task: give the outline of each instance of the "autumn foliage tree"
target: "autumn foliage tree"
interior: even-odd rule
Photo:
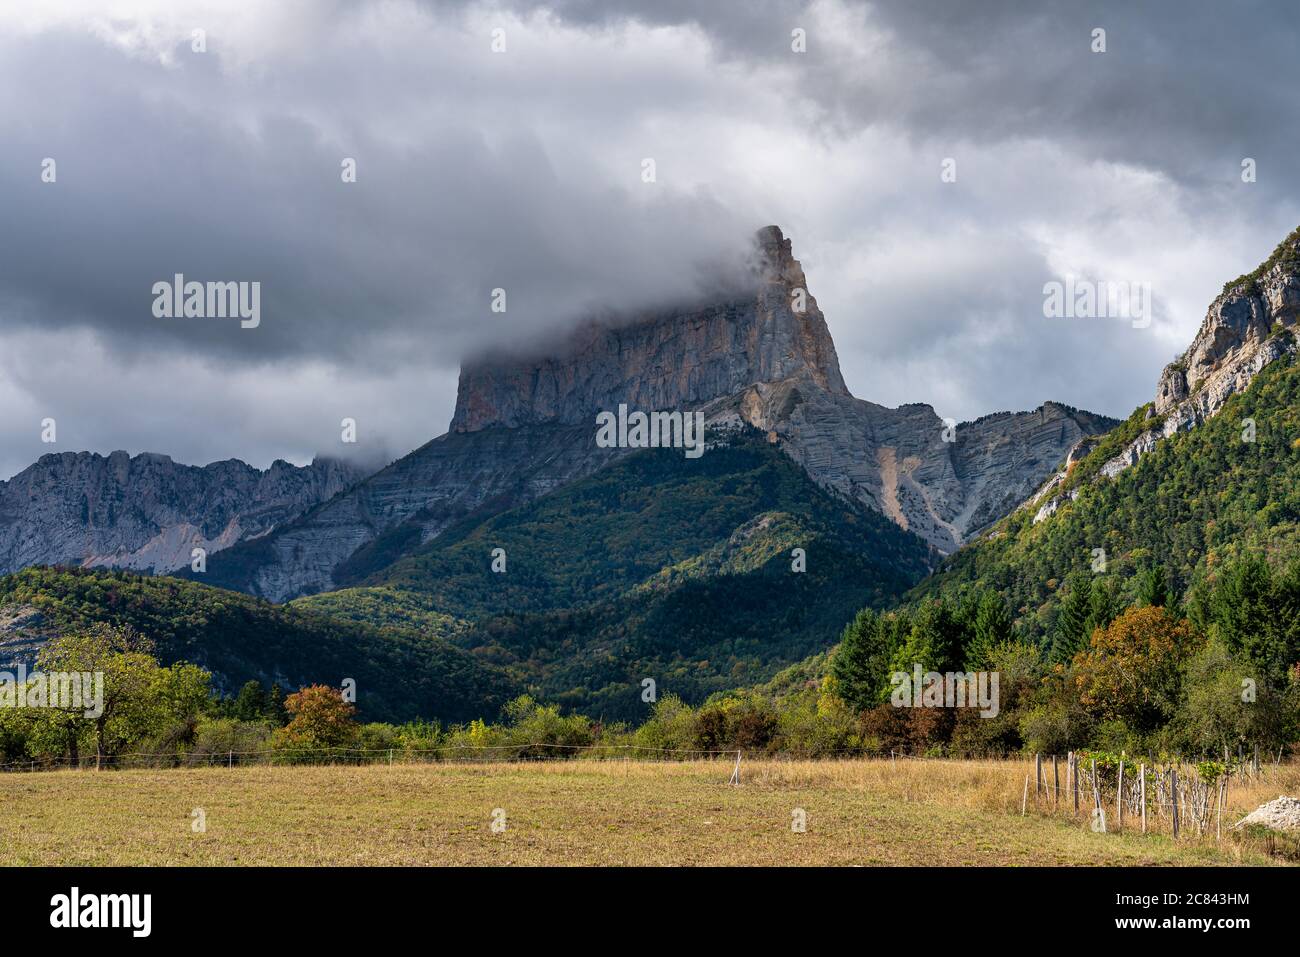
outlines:
[[[1089,646],[1075,655],[1072,677],[1083,704],[1104,720],[1119,720],[1138,732],[1150,732],[1165,723],[1178,707],[1183,664],[1195,649],[1191,628],[1186,621],[1175,618],[1159,607],[1131,607],[1109,624],[1094,631]]]
[[[284,706],[291,719],[278,733],[279,743],[288,748],[314,749],[345,746],[355,739],[358,727],[355,717],[356,707],[344,699],[339,689],[319,684],[305,687],[285,699]]]

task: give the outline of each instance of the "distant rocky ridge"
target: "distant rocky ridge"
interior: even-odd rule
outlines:
[[[1115,421],[1050,402],[1031,412],[995,414],[957,427],[945,442],[945,422],[926,404],[889,409],[849,395],[824,318],[782,231],[773,225],[758,232],[752,279],[746,288],[719,301],[616,323],[586,323],[561,342],[529,355],[495,355],[464,364],[451,430],[331,501],[261,539],[215,555],[205,581],[279,601],[353,584],[476,511],[516,506],[599,469],[628,451],[595,446],[595,415],[624,405],[645,411],[702,409],[713,426],[745,424],[762,430],[818,482],[873,507],[946,553],[1023,500],[1081,437],[1107,431]]]
[[[200,467],[178,464],[165,455],[145,453],[133,457],[121,450],[106,456],[88,452],[48,454],[7,482],[0,482],[0,574],[39,564],[109,566],[162,573],[189,565],[194,546],[213,552],[267,533],[364,478],[366,472],[346,462],[320,458],[303,468],[278,460],[264,472],[235,459]]]
[[[1300,230],[1295,231],[1277,247],[1269,260],[1252,274],[1230,283],[1212,303],[1194,341],[1180,358],[1166,366],[1158,382],[1154,401],[1146,415],[1149,426],[1099,467],[1096,479],[1113,478],[1131,466],[1163,439],[1194,428],[1216,415],[1231,396],[1245,390],[1261,369],[1297,349],[1294,331],[1300,312]],[[1037,506],[1034,522],[1042,521],[1080,493],[1078,486],[1058,495],[1055,490],[1064,482],[1070,466],[1092,450],[1084,443],[1070,452],[1065,469],[1052,477],[1026,504]]]

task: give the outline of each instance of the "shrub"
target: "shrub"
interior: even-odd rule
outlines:
[[[272,739],[272,747],[285,752],[291,758],[293,752],[315,751],[348,747],[355,742],[358,730],[355,718],[355,706],[344,699],[339,689],[323,685],[311,685],[285,698],[285,707],[291,718],[285,727],[277,729]],[[300,753],[299,757],[321,759],[323,755],[308,756]]]
[[[196,726],[188,764],[193,765],[203,765],[217,762],[218,757],[226,761],[256,760],[258,755],[248,754],[269,749],[273,727],[268,721],[244,721],[233,718],[218,718],[202,717]]]
[[[696,748],[696,720],[694,710],[675,695],[669,694],[659,699],[655,704],[650,718],[635,731],[631,743],[644,750],[642,757],[655,757],[657,752],[686,751]],[[678,758],[687,758],[689,754],[677,754]],[[666,758],[675,755],[663,754]]]

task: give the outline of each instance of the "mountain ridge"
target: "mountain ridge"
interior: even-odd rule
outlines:
[[[92,452],[59,452],[43,454],[34,464],[0,485],[0,574],[35,565],[69,564],[90,567],[107,566],[164,573],[189,565],[195,546],[212,553],[244,540],[258,537],[363,479],[367,471],[345,460],[319,457],[305,467],[278,460],[263,471],[234,458],[197,466],[179,464],[165,454],[146,452],[132,456],[121,450],[105,455]]]

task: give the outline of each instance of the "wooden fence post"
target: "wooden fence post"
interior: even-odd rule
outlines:
[[[1029,775],[1026,775],[1024,785],[1024,789],[1022,797],[1022,817],[1026,816],[1027,798],[1029,783]]]
[[[1043,777],[1041,753],[1035,753],[1035,779],[1036,799],[1041,795],[1043,788]]]
[[[1059,804],[1059,799],[1060,785],[1057,755],[1053,754],[1052,758],[1053,776],[1053,805],[1055,809]]]
[[[1178,781],[1177,773],[1176,769],[1171,769],[1171,805],[1173,836],[1176,840],[1179,835]]]
[[[1073,789],[1074,801],[1074,809],[1076,816],[1079,811],[1081,784],[1080,780],[1079,757],[1076,752],[1073,757],[1074,770],[1073,777],[1074,785]]]
[[[1117,812],[1116,831],[1122,830],[1123,820],[1123,759],[1121,759],[1118,772],[1117,795]]]
[[[1140,775],[1139,779],[1140,789],[1140,805],[1142,833],[1145,834],[1147,830],[1147,817],[1146,794],[1145,771],[1145,764],[1140,765]]]

